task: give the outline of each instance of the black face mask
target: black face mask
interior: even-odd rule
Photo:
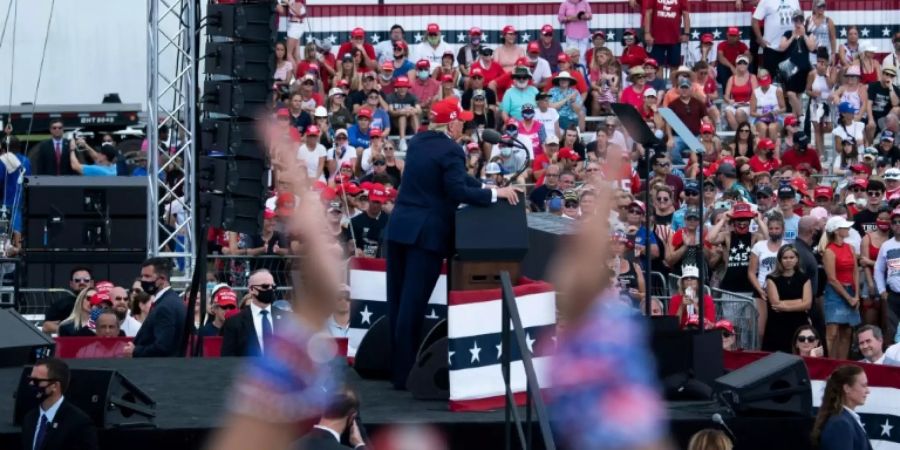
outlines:
[[[156,280],[150,281],[141,280],[140,282],[142,287],[143,291],[150,295],[153,295],[157,293],[159,289],[156,284]]]
[[[272,304],[275,300],[275,292],[273,288],[268,290],[257,290],[256,297],[257,300],[264,304]]]
[[[29,384],[30,388],[32,392],[32,398],[36,399],[39,402],[41,402],[50,396],[45,387],[41,387],[36,384]]]

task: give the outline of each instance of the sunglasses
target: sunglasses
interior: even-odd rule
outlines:
[[[567,201],[569,202],[565,202],[564,206],[567,208],[577,208],[579,205],[580,204],[576,201]]]
[[[797,337],[797,342],[803,343],[804,342],[809,343],[813,343],[818,341],[818,340],[815,336],[809,335],[801,335]]]
[[[670,167],[671,164],[667,162],[663,163],[659,163],[655,164],[659,167],[664,168]]]
[[[770,198],[771,198],[771,196],[763,194],[758,194],[757,196],[757,200],[766,200]]]
[[[627,211],[631,214],[635,214],[638,215],[643,214],[643,211],[639,209],[631,209]]]
[[[27,379],[29,384],[34,385],[36,385],[42,382],[54,382],[59,380],[52,378],[46,378],[28,377]]]
[[[659,202],[668,202],[669,200],[669,198],[667,197],[658,197],[655,199]]]
[[[699,196],[699,192],[693,191],[684,191],[684,195],[687,197],[695,197]]]
[[[868,196],[873,197],[878,197],[882,195],[884,193],[880,191],[868,191],[867,194]]]
[[[703,188],[704,192],[715,192],[716,190],[716,188],[712,186],[708,186]]]
[[[91,281],[91,278],[73,278],[72,281],[78,283],[87,283]]]
[[[739,130],[739,133],[749,133],[752,131],[749,129],[743,129]]]
[[[382,160],[377,160],[372,163],[375,166],[382,166],[386,165],[386,162]]]
[[[724,337],[722,338],[729,338],[734,336],[734,333],[728,332],[727,330],[723,330],[722,336]]]
[[[236,307],[232,305],[229,305],[225,306],[220,306],[218,307],[224,310],[228,311],[236,309]]]
[[[255,288],[259,290],[270,290],[275,288],[277,286],[274,284],[261,284],[257,285],[252,285],[249,287],[254,288]]]
[[[347,140],[348,138],[342,135],[335,137],[335,140]]]

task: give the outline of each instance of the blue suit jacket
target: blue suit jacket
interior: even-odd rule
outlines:
[[[830,418],[825,422],[820,438],[820,450],[871,450],[872,448],[868,438],[864,430],[847,410],[842,408],[841,413]]]
[[[135,347],[133,357],[163,357],[180,356],[179,348],[186,318],[186,307],[178,294],[170,288],[162,297],[156,300],[150,312],[133,341]]]
[[[400,188],[395,206],[390,216],[386,236],[387,240],[410,245],[415,244],[429,251],[447,254],[452,247],[452,234],[455,212],[460,203],[485,206],[490,205],[492,197],[490,190],[481,188],[481,183],[466,173],[465,166],[465,155],[460,145],[441,132],[427,131],[415,135],[410,141]]]

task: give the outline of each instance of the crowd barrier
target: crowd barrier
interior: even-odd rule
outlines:
[[[123,348],[134,339],[130,337],[116,337],[112,338],[90,337],[55,337],[56,347],[54,356],[69,359],[95,359],[118,358],[123,357]],[[220,358],[223,342],[223,337],[219,336],[203,337],[202,352],[200,356],[206,358]],[[338,356],[347,357],[348,343],[347,338],[336,337],[334,340]],[[189,348],[193,349],[196,343],[197,336],[193,335],[189,341]]]

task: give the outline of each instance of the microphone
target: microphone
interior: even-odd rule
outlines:
[[[735,434],[733,432],[727,425],[723,419],[721,414],[715,412],[711,417],[712,421],[722,427],[731,439],[733,443],[736,443],[737,441]]]
[[[501,143],[501,142],[508,143],[508,141],[504,142],[501,135],[496,130],[490,129],[484,129],[481,133],[481,137],[484,141],[494,145]]]

